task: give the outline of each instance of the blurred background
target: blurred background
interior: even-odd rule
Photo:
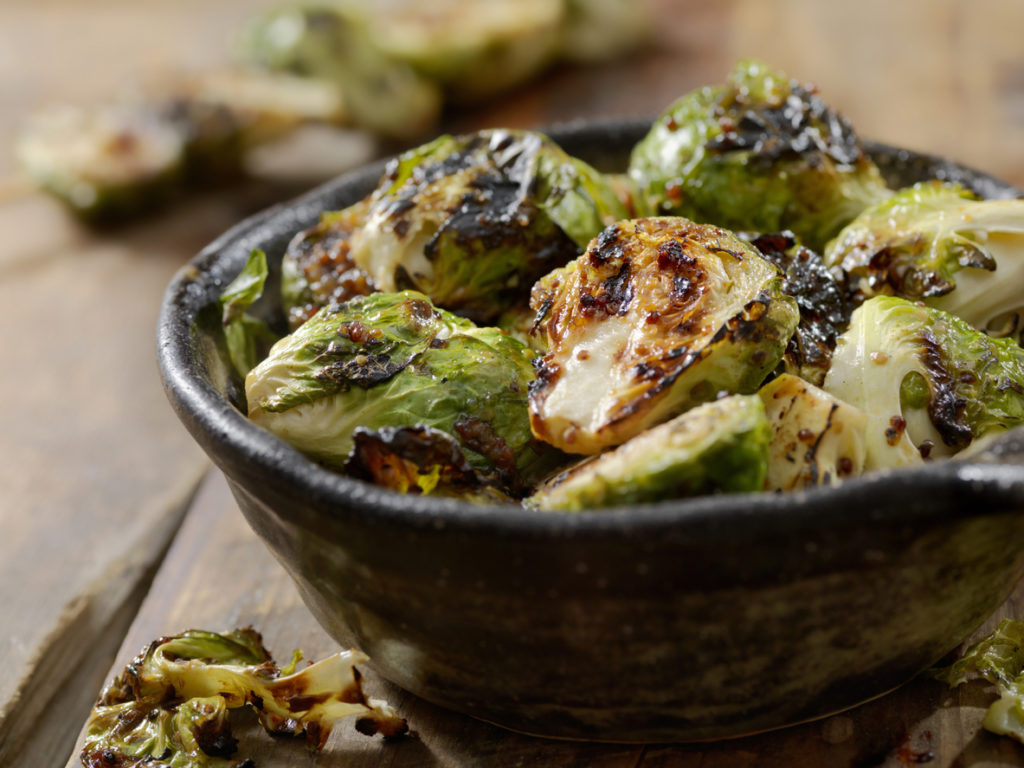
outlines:
[[[161,159],[163,134],[134,112],[129,139],[88,117],[103,104],[182,111],[183,97],[208,87],[229,101],[252,88],[207,77],[236,69],[242,52],[251,62],[285,50],[296,29],[288,20],[252,31],[279,0],[0,0],[0,250],[1,400],[8,406],[0,436],[0,646],[0,764],[18,749],[39,749],[34,765],[44,765],[76,732],[207,464],[165,402],[154,363],[153,334],[161,295],[172,274],[211,239],[248,214],[297,194],[339,172],[447,131],[538,126],[580,118],[653,117],[685,91],[722,80],[738,58],[756,58],[818,88],[826,101],[849,117],[861,137],[948,156],[1024,188],[1024,4],[1019,0],[642,0],[528,0],[470,3],[435,21],[456,23],[455,42],[473,41],[477,23],[507,23],[536,65],[500,93],[487,95],[488,87],[517,73],[511,53],[494,68],[430,61],[431,35],[418,37],[398,22],[399,0],[371,3],[378,17],[347,40],[357,75],[348,75],[341,105],[315,89],[297,105],[341,124],[288,133],[244,157],[250,177],[215,167],[241,128],[217,110],[183,113],[216,137],[199,165],[220,183],[165,198],[147,215],[95,229],[38,187],[47,183],[85,208],[97,197],[46,172],[69,158],[89,158],[97,134],[132,165]],[[421,59],[445,85],[378,73],[375,43]],[[551,9],[592,20],[569,44],[537,53]],[[251,97],[276,134],[291,126],[269,107],[291,102],[276,85]],[[39,739],[33,718],[59,693],[65,720]],[[41,124],[31,118],[60,104],[78,108]],[[302,66],[328,68],[320,51]],[[456,3],[419,3],[443,9]],[[360,102],[371,107],[357,119]]]

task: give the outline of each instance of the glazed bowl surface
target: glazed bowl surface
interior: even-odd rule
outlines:
[[[1024,573],[1024,441],[1012,431],[980,461],[940,463],[868,476],[835,488],[796,493],[717,496],[570,514],[475,506],[452,500],[399,495],[326,470],[247,420],[219,329],[218,294],[241,268],[252,247],[266,251],[272,272],[260,314],[281,325],[281,307],[274,302],[281,255],[293,234],[313,224],[322,211],[344,207],[372,190],[384,166],[378,162],[238,224],[182,269],[166,291],[158,328],[158,353],[165,389],[178,416],[226,477],[243,514],[294,580],[311,611],[337,642],[365,650],[379,674],[434,703],[517,730],[550,737],[623,741],[681,741],[723,738],[775,728],[845,709],[900,685],[953,649],[1005,599]],[[931,177],[961,181],[988,198],[1019,195],[1009,184],[941,159],[870,143],[869,150],[893,186]],[[620,170],[649,122],[570,123],[547,132],[568,151],[606,170]]]

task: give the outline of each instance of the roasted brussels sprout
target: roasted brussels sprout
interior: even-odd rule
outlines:
[[[829,367],[837,336],[848,326],[849,316],[841,286],[836,281],[817,253],[798,243],[794,236],[788,233],[768,234],[750,238],[750,242],[784,273],[782,291],[795,298],[799,307],[800,319],[797,327],[787,346],[784,359],[784,369],[820,387]]]
[[[238,48],[241,59],[247,64],[266,68],[272,71],[294,73],[333,82],[341,92],[346,114],[353,124],[390,138],[407,141],[421,136],[437,123],[442,98],[438,86],[408,64],[380,50],[371,33],[371,21],[367,11],[355,3],[327,3],[287,6],[272,10],[249,24],[240,36]]]
[[[125,108],[105,108],[92,111],[64,107],[40,113],[30,120],[16,140],[15,152],[19,162],[35,183],[64,203],[78,216],[88,221],[109,222],[151,209],[172,197],[183,180],[186,137],[176,125],[151,112]]]
[[[371,32],[376,45],[394,59],[406,62],[424,76],[440,84],[448,96],[457,102],[472,102],[493,95],[525,81],[547,66],[557,54],[565,9],[563,0],[488,0],[484,2],[466,2],[462,0],[433,0],[429,3],[412,0],[375,0]]]
[[[762,387],[759,393],[771,426],[770,456],[765,486],[766,490],[790,491],[821,485],[838,485],[847,478],[861,474],[864,466],[866,416],[861,410],[841,401],[797,376],[783,373]]]
[[[1024,303],[1017,274],[1024,269],[1024,200],[979,200],[972,192],[954,184],[935,181],[919,183],[864,211],[839,234],[824,253],[828,264],[845,272],[851,299],[857,303],[871,296],[885,294],[924,300],[928,305],[950,312],[992,335],[1020,335]]]
[[[524,505],[544,510],[579,510],[679,498],[718,492],[749,492],[762,490],[768,464],[769,426],[762,403],[757,397],[736,395],[700,405],[673,419],[643,432],[615,449],[587,460],[549,480],[533,495],[524,501]]]
[[[540,134],[522,131],[492,130],[459,137],[443,136],[392,161],[370,200],[370,213],[351,245],[352,259],[382,291],[410,288],[426,293],[435,304],[482,322],[493,320],[512,305],[525,305],[532,283],[540,276],[572,259],[604,225],[625,216],[625,209],[599,172],[564,153],[558,146]]]
[[[358,651],[341,652],[299,671],[278,668],[263,645],[261,636],[249,627],[222,634],[193,629],[153,641],[103,690],[87,724],[81,761],[86,766],[146,766],[236,768],[252,764],[251,760],[229,761],[238,743],[232,735],[228,710],[252,705],[265,729],[274,735],[303,735],[316,750],[323,747],[337,719],[358,715],[356,729],[365,734],[403,735],[408,729],[405,721],[385,702],[364,697],[356,664],[369,659]]]
[[[646,6],[633,0],[565,0],[566,16],[562,38],[562,56],[568,60],[587,63],[603,60],[622,55],[636,48],[649,37],[652,25]]]
[[[805,86],[757,62],[741,61],[723,86],[701,88],[681,98],[659,117],[646,137],[634,149],[629,168],[654,209],[737,230],[764,232],[793,231],[806,245],[818,251],[860,211],[890,194],[876,166],[865,154],[848,121],[826,105],[811,86]]]
[[[624,442],[651,426],[725,393],[753,393],[780,360],[799,318],[795,300],[781,293],[781,274],[752,247],[725,230],[680,218],[666,217],[621,221],[605,229],[580,258],[542,278],[534,287],[530,305],[539,313],[535,332],[544,336],[548,351],[537,363],[538,377],[530,392],[531,425],[537,436],[567,452],[590,454]]]
[[[76,215],[89,222],[112,223],[155,208],[191,187],[240,175],[248,151],[306,122],[336,120],[341,106],[332,88],[314,80],[240,72],[213,72],[171,83],[148,101],[87,109],[65,107],[44,111],[29,121],[16,139],[15,152],[18,160],[37,185],[67,204]]]
[[[375,431],[358,426],[353,434],[354,447],[344,467],[348,475],[403,493],[428,494],[460,498],[466,501],[491,504],[512,503],[512,499],[490,483],[488,479],[470,465],[458,441],[447,433],[425,426],[385,427]]]
[[[446,433],[457,440],[471,466],[507,491],[516,492],[533,481],[533,473],[545,471],[544,462],[550,454],[534,443],[529,426],[527,391],[533,374],[531,351],[496,328],[478,328],[469,321],[435,308],[424,295],[413,292],[376,293],[322,309],[291,335],[277,343],[245,380],[249,417],[300,450],[332,467],[343,468],[353,449],[353,434],[358,427],[373,429],[427,426]]]
[[[1024,349],[1009,339],[992,339],[953,315],[896,297],[877,296],[863,303],[853,314],[850,328],[839,339],[823,389],[867,414],[865,469],[914,464],[925,458],[951,455],[969,445],[974,439],[1024,422]]]
[[[281,294],[290,327],[293,331],[321,308],[330,304],[342,303],[352,298],[373,292],[375,287],[367,274],[355,264],[351,257],[351,238],[361,226],[368,210],[368,204],[364,201],[343,210],[323,214],[318,224],[297,234],[291,241],[282,259]]]

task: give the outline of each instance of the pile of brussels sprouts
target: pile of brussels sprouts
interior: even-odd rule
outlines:
[[[292,333],[271,345],[267,330],[244,310],[261,293],[267,265],[258,252],[222,298],[228,346],[243,375],[249,418],[324,465],[398,491],[554,510],[576,510],[721,492],[786,491],[840,483],[861,473],[952,456],[1024,421],[1024,352],[1018,342],[1024,295],[1013,278],[1024,256],[1024,200],[983,201],[959,186],[935,181],[890,191],[848,123],[807,87],[755,62],[741,62],[723,85],[697,90],[674,103],[634,148],[627,174],[603,175],[536,132],[501,130],[438,139],[393,160],[370,196],[295,236],[282,259],[282,298]]]

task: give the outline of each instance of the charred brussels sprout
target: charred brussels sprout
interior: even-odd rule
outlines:
[[[836,282],[818,254],[798,243],[791,233],[760,235],[749,241],[784,273],[782,291],[796,299],[800,314],[798,326],[787,346],[784,359],[785,370],[820,386],[824,380],[838,336],[848,326],[849,316],[841,286]]]
[[[766,490],[789,491],[821,485],[835,485],[862,472],[865,458],[865,413],[791,374],[781,374],[759,390],[771,427],[770,458],[765,486]]]
[[[353,435],[358,427],[373,429],[425,426],[444,432],[457,440],[472,467],[502,487],[515,492],[541,468],[546,453],[535,447],[528,423],[527,390],[533,375],[531,351],[496,328],[478,328],[469,321],[435,308],[423,294],[407,292],[394,294],[377,293],[325,308],[272,348],[268,357],[247,376],[246,387],[249,415],[256,422],[310,456],[336,468],[343,468],[354,446]]]
[[[655,123],[648,135],[634,148],[629,169],[657,212],[676,214],[738,230],[773,232],[789,229],[817,251],[863,209],[890,194],[877,168],[864,152],[849,122],[826,105],[813,89],[755,62],[740,62],[724,85],[701,88],[679,99]]]
[[[1009,339],[991,339],[955,316],[899,298],[878,296],[865,302],[853,314],[850,329],[840,337],[823,389],[867,413],[865,469],[920,463],[922,458],[948,456],[966,447],[974,439],[1024,422],[1024,350]]]
[[[971,192],[955,184],[933,181],[919,183],[868,209],[847,226],[827,248],[825,256],[829,266],[838,267],[847,275],[848,289],[854,302],[885,293],[924,301],[928,304],[956,315],[993,335],[1019,335],[1024,305],[1018,275],[1024,268],[1024,200],[980,200]]]
[[[173,766],[177,768],[240,768],[252,762],[230,760],[238,742],[232,737],[228,710],[251,705],[269,734],[298,736],[304,734],[313,748],[322,749],[337,719],[358,715],[357,730],[366,734],[400,735],[408,731],[405,723],[386,702],[366,698],[361,690],[359,673],[353,665],[369,660],[358,651],[341,652],[297,672],[277,668],[256,632],[247,628],[223,634],[194,630],[154,640],[105,688],[87,724],[81,761],[85,766]]]
[[[326,3],[289,6],[275,9],[248,25],[239,39],[239,55],[247,63],[275,71],[292,73],[333,82],[341,93],[346,114],[354,124],[391,138],[407,140],[421,136],[437,123],[441,105],[441,95],[438,86],[407,63],[381,50],[371,34],[371,18],[353,3]]]
[[[626,210],[599,172],[569,156],[546,137],[532,132],[495,130],[459,137],[443,136],[392,161],[371,200],[369,217],[352,243],[352,259],[382,291],[411,288],[425,293],[438,305],[480,321],[490,321],[514,303],[525,304],[532,283],[543,274],[573,258],[604,225],[624,216]]]
[[[282,273],[281,280],[282,302],[288,318],[289,326],[294,330],[324,306],[347,301],[354,297],[371,293],[376,289],[368,275],[355,264],[351,257],[351,238],[361,225],[369,206],[363,201],[343,210],[323,214],[318,224],[297,234],[290,243],[282,259]]]
[[[717,492],[749,492],[762,490],[768,463],[769,426],[762,403],[756,396],[733,396],[699,406],[667,422],[647,430],[615,449],[589,460],[558,475],[525,501],[525,505],[543,510],[581,510],[589,508],[658,501]]]
[[[469,463],[459,442],[449,434],[426,426],[373,429],[358,427],[353,434],[354,448],[345,464],[346,474],[401,493],[429,494],[459,498],[476,503],[511,503],[512,499],[497,489]]]
[[[666,217],[624,221],[608,227],[577,260],[545,277],[535,285],[530,305],[539,313],[535,332],[544,336],[548,351],[537,363],[538,379],[530,388],[531,423],[536,436],[570,453],[595,453],[628,440],[648,427],[725,393],[753,393],[780,360],[799,318],[795,300],[781,293],[781,274],[752,247],[727,231],[679,218]]]
[[[423,75],[440,84],[451,99],[461,102],[472,102],[495,94],[525,81],[549,64],[557,53],[564,12],[564,0],[491,0],[467,3],[460,0],[431,0],[430,4],[416,0],[386,0],[377,4],[372,33],[377,46],[394,58],[408,63]]]
[[[63,202],[77,215],[89,221],[110,222],[153,208],[173,196],[182,183],[185,170],[186,137],[178,126],[151,112],[131,109],[104,109],[92,111],[67,108],[48,111],[35,116],[16,140],[15,153],[21,165],[39,186]]]

